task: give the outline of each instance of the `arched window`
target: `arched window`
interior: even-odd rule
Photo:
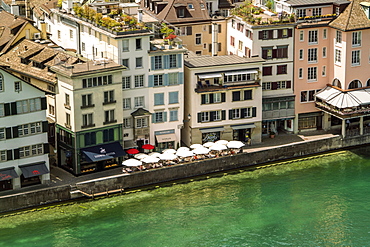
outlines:
[[[366,85],[368,88],[370,85],[370,79],[368,79]]]
[[[362,87],[362,83],[358,80],[354,80],[349,84],[348,89],[362,88],[360,87]]]
[[[334,79],[332,85],[337,87],[341,88],[341,81],[340,83],[339,79]]]
[[[0,75],[0,91],[1,93],[4,89],[3,75],[1,73]]]

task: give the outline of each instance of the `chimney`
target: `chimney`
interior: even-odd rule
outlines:
[[[137,22],[140,23],[142,22],[142,18],[143,12],[142,14],[143,10],[141,9],[136,10],[138,11],[137,16]]]
[[[42,40],[46,40],[47,38],[47,23],[43,22],[40,23],[41,29],[41,38]]]

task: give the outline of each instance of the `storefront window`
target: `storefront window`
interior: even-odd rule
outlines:
[[[202,137],[203,143],[209,142],[213,142],[219,140],[220,138],[220,132],[211,132],[209,133],[202,133]]]
[[[303,117],[305,118],[300,118],[299,121],[298,126],[299,124],[299,129],[305,129],[312,128],[316,128],[316,117]]]

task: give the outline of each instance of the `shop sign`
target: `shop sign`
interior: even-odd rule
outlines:
[[[4,174],[0,173],[0,180],[3,180],[12,179],[12,176],[7,174]]]
[[[218,140],[218,135],[214,132],[209,133],[205,134],[205,137],[203,138],[203,142],[213,142],[217,140]]]
[[[111,156],[115,155],[115,152],[111,152],[107,153],[105,148],[103,148],[101,147],[99,152],[101,153],[99,154],[94,155],[94,158],[101,158],[107,156]]]

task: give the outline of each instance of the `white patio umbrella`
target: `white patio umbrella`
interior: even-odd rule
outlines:
[[[240,148],[246,145],[240,141],[230,141],[227,145],[228,148]]]
[[[149,156],[144,158],[141,160],[141,161],[145,163],[155,163],[159,162],[160,159],[155,157]]]
[[[136,159],[129,159],[124,161],[123,160],[122,165],[127,166],[134,167],[142,165],[142,162]]]
[[[218,144],[225,145],[229,142],[226,140],[219,140],[214,143]]]
[[[187,150],[188,151],[184,150],[182,151],[178,151],[176,154],[177,156],[182,157],[190,157],[194,155],[195,154],[191,151]]]
[[[151,152],[153,153],[149,153],[148,156],[153,157],[159,158],[160,153],[156,152]]]
[[[192,144],[190,147],[190,148],[195,149],[201,147],[203,147],[203,145],[199,144]]]
[[[176,153],[176,150],[174,149],[166,149],[161,152],[163,153],[168,153],[172,154]]]
[[[137,153],[139,154],[135,154],[134,157],[134,158],[138,159],[142,159],[148,156],[147,154],[141,153]]]
[[[159,160],[174,160],[178,158],[178,156],[174,154],[168,153],[163,153],[165,154],[161,154],[159,158],[161,159]]]
[[[208,143],[204,143],[203,146],[207,148],[208,148],[216,143],[212,142],[206,142]]]
[[[226,147],[228,146],[219,144],[215,144],[213,145],[208,149],[218,151],[226,150],[228,148]]]
[[[196,154],[207,154],[211,151],[209,149],[204,147],[199,147],[201,148],[197,148],[193,150],[192,151]]]
[[[177,152],[182,151],[187,151],[191,150],[187,147],[181,147],[177,149]]]

